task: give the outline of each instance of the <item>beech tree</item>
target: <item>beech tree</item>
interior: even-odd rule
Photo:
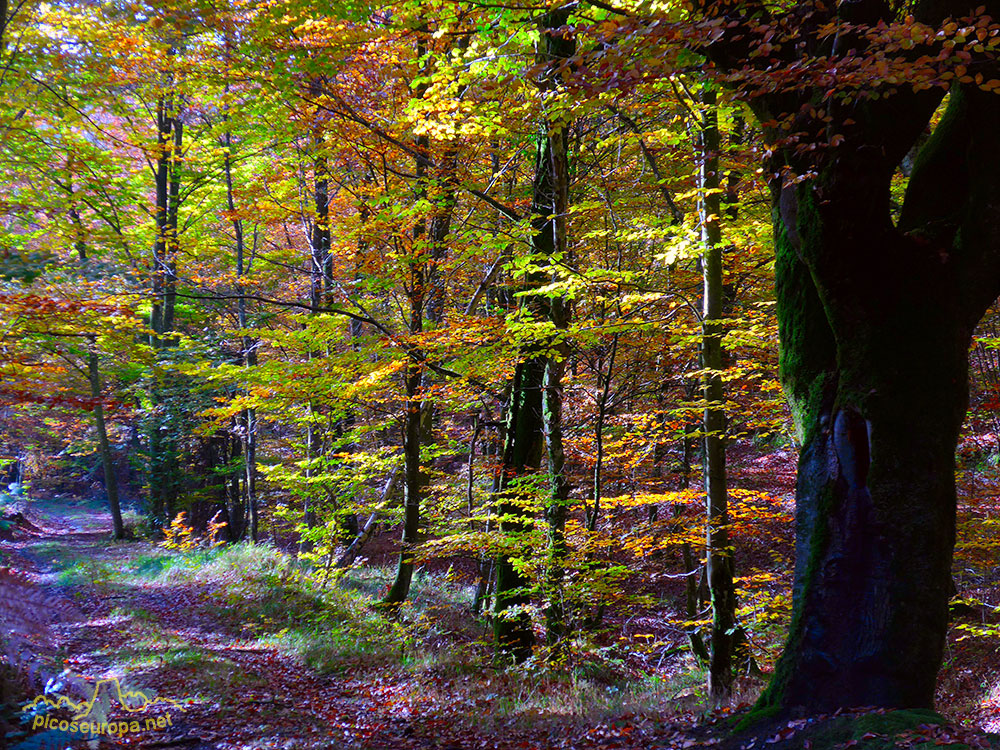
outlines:
[[[785,650],[758,708],[779,713],[798,705],[817,712],[842,706],[931,707],[947,626],[955,527],[954,454],[967,403],[968,352],[974,327],[1000,292],[1000,98],[996,94],[996,26],[985,13],[1000,15],[1000,6],[972,8],[961,2],[923,2],[908,6],[865,0],[842,4],[802,3],[783,12],[758,3],[704,3],[699,25],[708,54],[751,106],[771,139],[771,193],[777,261],[776,286],[781,345],[780,371],[801,443],[796,496],[796,559],[793,619]],[[895,172],[927,128],[947,93],[945,112],[917,156],[899,218],[893,216],[890,189]]]

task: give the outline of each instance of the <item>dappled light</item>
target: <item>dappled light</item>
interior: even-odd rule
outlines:
[[[190,750],[666,748],[817,750],[1000,746],[1000,5],[957,2],[578,0],[515,3],[403,0],[388,5],[300,0],[0,1],[0,748],[186,748]]]

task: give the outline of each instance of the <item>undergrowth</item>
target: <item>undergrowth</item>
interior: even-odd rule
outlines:
[[[268,544],[238,544],[176,552],[151,547],[121,564],[78,560],[59,575],[63,583],[95,583],[123,591],[132,587],[166,590],[191,587],[204,593],[206,604],[229,632],[248,648],[276,648],[314,671],[344,675],[373,674],[410,685],[415,700],[437,702],[458,710],[471,722],[483,721],[482,706],[488,704],[490,721],[524,723],[571,718],[590,721],[632,713],[654,714],[704,708],[703,674],[690,659],[672,672],[639,672],[626,666],[621,645],[600,647],[583,635],[572,641],[562,659],[552,663],[543,652],[526,665],[497,667],[493,662],[492,632],[486,619],[471,616],[474,588],[450,577],[421,570],[415,574],[409,601],[392,617],[377,605],[392,569],[371,567],[350,569],[332,580]],[[128,669],[142,670],[156,663],[189,675],[209,691],[233,687],[223,675],[234,666],[219,656],[191,646],[179,635],[164,630],[147,610],[122,608],[116,614],[131,621],[129,642],[117,656]]]

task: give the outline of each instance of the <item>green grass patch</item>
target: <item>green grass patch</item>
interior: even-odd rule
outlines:
[[[81,551],[72,547],[61,541],[44,541],[30,544],[28,552],[45,564],[53,566],[60,574],[64,573],[78,565],[90,562],[92,558]]]

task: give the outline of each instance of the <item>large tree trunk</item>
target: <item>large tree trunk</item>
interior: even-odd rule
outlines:
[[[778,710],[800,705],[815,711],[845,706],[932,707],[947,626],[955,520],[954,452],[967,401],[967,353],[974,325],[998,292],[1000,189],[1000,103],[993,94],[954,90],[946,116],[917,161],[898,228],[889,221],[889,181],[894,168],[931,114],[935,101],[903,100],[880,110],[868,105],[864,136],[883,135],[880,152],[869,147],[845,149],[814,180],[773,188],[777,247],[777,286],[782,378],[802,443],[797,489],[794,613],[788,644],[760,706]]]
[[[944,92],[935,85],[896,85],[872,71],[849,83],[827,75],[838,60],[872,60],[885,52],[865,29],[901,21],[903,12],[934,28],[947,17],[1000,13],[995,1],[976,11],[964,0],[899,5],[873,0],[834,4],[804,3],[782,7],[703,0],[695,5],[702,18],[717,18],[719,32],[702,48],[720,69],[746,77],[731,84],[744,94],[771,142],[772,206],[777,253],[776,276],[782,379],[802,444],[797,487],[796,560],[792,619],[787,645],[757,709],[776,715],[798,707],[814,713],[847,706],[931,707],[946,634],[955,525],[954,453],[967,399],[967,353],[973,328],[1000,291],[1000,97],[983,91],[944,61],[952,80],[948,108],[910,171],[900,220],[893,224],[890,200],[892,177],[927,128]],[[797,41],[755,61],[746,56],[781,26]],[[997,64],[986,55],[968,62],[987,79],[998,77]],[[823,59],[831,63],[822,78],[799,77],[798,72]],[[828,23],[841,24],[835,36],[814,32]],[[793,71],[795,84],[787,87],[781,77]]]
[[[883,284],[850,284],[824,307],[807,271],[787,239],[779,244],[778,284],[783,347],[782,369],[803,441],[799,464],[796,519],[797,557],[795,583],[796,615],[789,646],[770,691],[773,698],[804,702],[815,708],[864,705],[930,707],[944,640],[955,524],[954,451],[966,404],[966,349],[971,333],[930,264],[882,280]],[[827,210],[821,237],[849,232],[859,217]],[[867,236],[842,237],[843,248],[857,242],[873,253],[896,238],[876,230]]]
[[[513,558],[524,553],[521,538],[531,520],[525,507],[526,496],[531,494],[531,487],[518,487],[514,480],[539,472],[543,449],[542,430],[542,392],[545,369],[545,357],[534,356],[519,363],[515,370],[507,412],[504,448],[499,470],[497,514],[499,518],[500,533],[508,550],[497,559],[494,613],[494,634],[498,650],[519,663],[531,656],[534,639],[530,615],[523,611],[512,614],[509,610],[530,605],[530,580],[514,566]]]

